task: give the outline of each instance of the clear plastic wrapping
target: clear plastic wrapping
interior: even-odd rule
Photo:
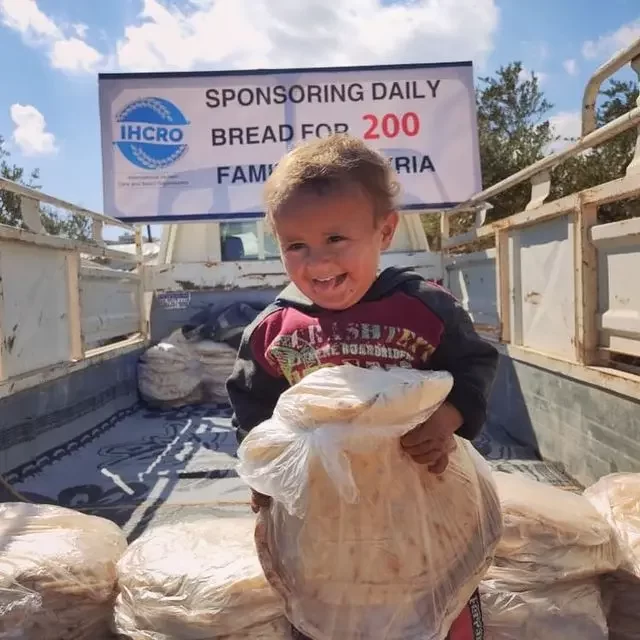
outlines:
[[[261,623],[245,629],[238,633],[216,637],[209,640],[292,640],[291,625],[285,617],[281,616],[271,621]]]
[[[116,630],[134,640],[211,640],[236,634],[249,638],[277,627],[279,618],[285,612],[282,600],[266,581],[256,553],[254,539],[255,519],[248,518],[208,518],[153,527],[132,543],[118,564],[118,580],[119,590],[115,610]]]
[[[523,474],[493,472],[503,512],[503,534],[496,550],[494,563],[488,573],[488,577],[506,582],[515,590],[526,590],[535,585],[552,584],[559,580],[577,580],[616,570],[619,564],[619,555],[610,526],[584,496],[526,478]]]
[[[116,564],[127,547],[126,537],[120,528],[110,521],[57,506],[20,503],[0,503],[0,638],[19,638],[23,640],[95,640],[109,634],[116,585]]]
[[[508,586],[495,582],[482,583],[480,588],[485,634],[485,640],[608,640],[607,624],[597,581],[593,580],[561,583],[527,591],[511,591]]]
[[[585,497],[611,526],[621,555],[621,568],[631,574],[640,579],[640,473],[616,473],[605,476],[584,491]]]
[[[625,572],[620,571],[602,577],[601,582],[602,597],[605,608],[609,630],[609,640],[640,640],[640,579]]]
[[[437,477],[402,451],[399,438],[432,415],[448,395],[453,383],[450,374],[397,368],[389,371],[344,365],[316,370],[282,394],[271,419],[253,429],[240,446],[238,472],[252,488],[275,498],[270,509],[261,513],[255,537],[266,577],[285,598],[288,617],[296,628],[317,640],[348,638],[352,640],[442,640],[478,585],[490,562],[501,531],[500,507],[489,467],[468,442],[458,439],[446,471]]]
[[[152,346],[141,356],[138,366],[138,385],[140,393],[147,403],[160,407],[166,407],[226,399],[225,383],[233,368],[237,354],[236,350],[224,343],[220,343],[209,340],[191,341],[184,336],[180,328],[156,345]]]

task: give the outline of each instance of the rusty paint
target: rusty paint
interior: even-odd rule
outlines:
[[[197,290],[202,288],[198,286],[193,283],[193,282],[185,280],[176,280],[175,282],[184,290]]]
[[[4,342],[7,352],[11,353],[15,344],[16,336],[12,335],[5,338]]]

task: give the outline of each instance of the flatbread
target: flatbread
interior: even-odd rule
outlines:
[[[585,497],[536,481],[518,473],[493,472],[503,513],[503,534],[496,550],[494,563],[489,572],[489,577],[508,583],[513,590],[528,589],[534,584],[540,585],[551,584],[559,580],[575,580],[591,577],[617,569],[619,562],[619,556],[610,526]]]
[[[210,640],[291,640],[292,636],[290,623],[283,615],[274,620],[256,625],[252,627],[245,629],[240,633],[213,638]]]
[[[480,589],[485,640],[567,640],[571,639],[590,640],[608,640],[607,624],[597,581],[586,581],[561,584],[523,592],[513,592],[489,582],[481,582]]]
[[[92,640],[108,633],[113,603],[115,597],[116,563],[127,547],[126,536],[116,524],[103,518],[83,514],[63,507],[25,503],[0,503],[0,637],[18,637],[22,640]]]
[[[206,640],[219,636],[242,633],[245,629],[273,621],[284,613],[282,600],[266,581],[254,545],[255,518],[211,518],[154,527],[133,542],[118,564],[118,595],[115,608],[116,631],[137,640]]]
[[[268,580],[286,600],[286,614],[296,628],[317,640],[348,638],[352,640],[441,640],[472,595],[488,567],[501,531],[500,507],[488,466],[468,442],[458,439],[447,470],[440,476],[432,475],[425,466],[416,464],[401,449],[398,437],[437,409],[450,388],[450,379],[440,373],[401,370],[389,371],[334,367],[312,373],[285,393],[271,421],[251,430],[239,451],[241,473],[255,489],[269,487],[276,499],[269,511],[262,512],[256,531],[258,553]],[[336,483],[350,483],[356,494],[342,492]],[[290,499],[298,487],[304,487],[304,501]]]
[[[236,350],[224,343],[219,343],[209,340],[191,342],[187,340],[179,328],[157,344],[151,347],[142,355],[138,364],[138,387],[143,398],[151,405],[164,406],[174,406],[182,404],[215,401],[226,399],[226,380],[231,373],[236,359]]]
[[[631,574],[640,579],[640,473],[615,473],[604,477],[584,491],[584,496],[595,508],[613,529],[615,540],[621,554],[621,568]]]
[[[449,373],[440,371],[422,371],[397,367],[386,370],[379,368],[365,369],[351,365],[341,365],[318,370],[306,376],[282,394],[274,410],[274,418],[293,424],[299,429],[314,429],[319,426],[354,424],[361,427],[376,427],[387,430],[395,426],[401,432],[406,432],[413,426],[424,420],[438,408],[451,390],[453,379]]]

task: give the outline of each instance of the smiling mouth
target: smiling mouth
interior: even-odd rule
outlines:
[[[335,288],[342,284],[346,279],[347,273],[336,276],[327,278],[313,278],[312,281],[315,287],[323,289],[328,290]]]

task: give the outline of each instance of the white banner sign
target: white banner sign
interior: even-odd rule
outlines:
[[[179,220],[255,218],[263,215],[262,186],[276,163],[296,142],[343,131],[360,137],[387,157],[402,184],[401,203],[404,210],[447,208],[481,190],[472,63],[449,63],[445,64],[271,71],[143,74],[100,74],[99,85],[103,162],[104,208],[107,214],[132,222],[155,222]]]

